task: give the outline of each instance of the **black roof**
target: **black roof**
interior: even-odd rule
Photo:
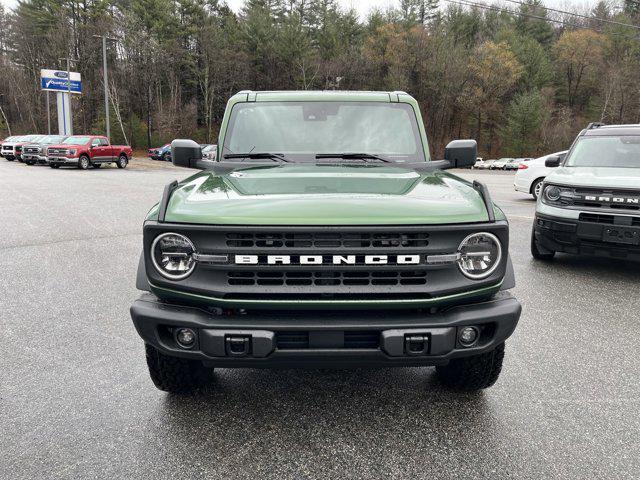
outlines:
[[[613,136],[636,135],[640,135],[640,124],[629,124],[627,125],[608,125],[596,126],[586,129],[581,132],[581,135],[588,136]]]

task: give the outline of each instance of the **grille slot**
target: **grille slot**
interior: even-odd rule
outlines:
[[[615,216],[613,215],[593,214],[581,213],[578,220],[593,223],[613,225],[615,222]],[[640,217],[632,217],[631,226],[640,226]]]
[[[394,286],[423,285],[427,283],[427,270],[405,270],[399,271],[393,270],[371,271],[359,270],[357,271],[227,271],[227,278],[228,284],[234,286],[352,286],[385,285]]]
[[[344,349],[377,349],[380,345],[380,331],[344,331]],[[309,333],[304,331],[281,331],[276,333],[276,348],[280,350],[306,349],[310,349]]]
[[[429,232],[400,232],[380,233],[358,232],[353,233],[347,232],[301,232],[281,233],[277,232],[255,233],[226,233],[226,246],[232,248],[254,248],[258,249],[299,248],[335,249],[340,248],[417,248],[429,246]]]

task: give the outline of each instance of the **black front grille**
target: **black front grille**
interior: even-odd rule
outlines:
[[[339,249],[350,248],[408,248],[425,247],[429,245],[429,232],[383,233],[371,232],[293,232],[287,233],[269,232],[261,233],[243,232],[226,234],[226,246],[232,248],[254,248],[258,249],[297,248],[335,248]]]
[[[596,189],[576,188],[572,190],[570,197],[563,197],[561,201],[562,205],[585,208],[589,208],[619,210],[640,210],[640,192],[636,190]]]
[[[147,268],[150,282],[161,288],[184,290],[189,293],[232,301],[278,302],[292,309],[306,308],[306,304],[316,302],[327,309],[340,302],[359,302],[366,309],[376,302],[387,303],[410,300],[407,306],[419,305],[432,299],[495,286],[504,274],[507,258],[508,232],[506,223],[398,226],[210,226],[175,224],[156,224],[149,222],[145,227],[145,251],[147,266],[152,264],[149,254],[154,238],[167,231],[174,231],[188,236],[200,254],[227,257],[227,262],[199,263],[192,274],[177,285],[161,276],[154,268]],[[488,231],[497,235],[503,246],[504,255],[500,267],[489,278],[477,281],[466,278],[456,264],[428,265],[426,257],[454,253],[465,236],[478,231]],[[252,256],[245,262],[237,258]],[[281,257],[269,260],[269,255]]]
[[[24,150],[25,153],[35,154],[39,153],[40,149],[37,147],[26,147]]]
[[[272,271],[227,271],[228,284],[232,286],[357,286],[380,285],[394,286],[411,285],[425,285],[427,281],[427,272],[423,270],[368,270],[346,271]]]

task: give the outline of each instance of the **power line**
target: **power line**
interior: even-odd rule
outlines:
[[[571,27],[578,29],[583,29],[599,31],[583,25],[580,25],[562,20],[557,20],[537,15],[518,12],[504,8],[496,7],[491,5],[481,4],[465,0],[443,0],[446,2],[466,6],[474,7],[487,10],[505,13],[515,16],[519,16],[536,19]],[[617,32],[608,32],[611,34],[620,34]]]
[[[640,26],[635,25],[601,18],[599,17],[583,15],[578,13],[574,13],[562,10],[556,9],[542,5],[536,5],[528,4],[524,2],[517,0],[503,0],[505,1],[519,5],[527,7],[537,8],[541,8],[547,11],[569,15],[589,20],[595,20],[595,21],[628,27],[640,30]]]

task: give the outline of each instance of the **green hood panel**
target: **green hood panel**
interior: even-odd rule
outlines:
[[[166,222],[183,223],[243,225],[388,225],[466,223],[487,221],[488,217],[482,198],[469,182],[442,171],[418,172],[409,169],[384,165],[279,165],[271,167],[251,167],[219,175],[211,171],[203,171],[181,182],[170,199],[165,218]]]
[[[561,167],[554,170],[551,174],[546,177],[545,182],[569,186],[586,187],[596,187],[622,189],[638,189],[640,186],[640,168],[587,167]]]

